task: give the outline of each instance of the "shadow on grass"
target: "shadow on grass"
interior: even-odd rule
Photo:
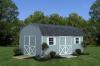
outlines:
[[[42,62],[48,61],[56,59],[56,60],[61,59],[66,59],[66,57],[56,56],[52,58],[53,57],[45,57],[41,58],[37,56],[33,56],[35,57],[25,58],[28,59],[33,59],[37,61]],[[77,55],[72,55],[75,56],[79,56],[90,55],[89,53],[82,53]]]
[[[80,55],[91,55],[88,53],[83,53]]]
[[[74,56],[80,56],[91,55],[88,53],[83,53],[79,54],[71,54]]]
[[[31,57],[26,59],[33,59],[37,61],[43,62],[52,60],[57,59],[65,59],[65,57],[53,57],[55,58],[47,57],[43,58],[37,57]]]

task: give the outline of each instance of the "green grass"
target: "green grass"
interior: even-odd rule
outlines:
[[[85,53],[89,53],[89,55],[87,54],[88,55],[83,55],[76,58],[66,59],[68,58],[62,59],[54,59],[46,61],[40,62],[42,61],[37,61],[33,59],[20,59],[22,60],[12,58],[13,56],[13,51],[14,47],[0,47],[0,66],[99,66],[100,64],[100,47],[88,47],[85,49]]]

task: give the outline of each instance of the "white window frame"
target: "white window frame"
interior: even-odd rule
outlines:
[[[80,38],[81,37],[75,37],[74,40],[74,44],[80,44]],[[76,43],[76,38],[78,38],[79,39],[79,43]]]
[[[53,37],[49,36],[51,37],[47,37],[47,44],[50,46],[56,45],[56,39],[57,38]],[[49,38],[53,38],[53,42],[54,41],[53,43],[55,44],[51,45],[49,43]]]

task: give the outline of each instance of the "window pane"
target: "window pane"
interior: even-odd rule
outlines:
[[[79,44],[79,38],[76,38],[76,42],[75,40],[76,44]]]
[[[53,45],[54,43],[54,42],[53,38],[49,38],[49,45]]]
[[[49,41],[53,41],[53,38],[49,38]]]
[[[79,38],[76,38],[76,40],[79,40]]]
[[[49,42],[49,45],[53,45],[53,42]]]
[[[24,39],[25,45],[29,45],[29,36],[25,36]]]
[[[76,41],[77,45],[79,42],[80,41]]]

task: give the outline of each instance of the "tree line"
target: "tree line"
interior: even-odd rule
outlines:
[[[19,13],[18,10],[17,6],[11,1],[13,0],[0,0],[0,45],[3,46],[14,46],[19,44],[19,37],[20,27],[33,23],[49,24],[62,25],[68,26],[66,25],[77,27],[83,30],[84,32],[84,40],[85,45],[100,45],[99,42],[100,44],[100,28],[99,30],[100,26],[100,1],[98,0],[96,0],[90,8],[90,10],[89,15],[92,17],[88,20],[86,20],[80,16],[76,13],[72,13],[68,15],[70,16],[66,17],[60,16],[59,14],[55,13],[52,14],[47,16],[47,14],[46,16],[43,12],[39,11],[36,11],[31,15],[28,17],[23,21],[19,20],[17,17]]]

